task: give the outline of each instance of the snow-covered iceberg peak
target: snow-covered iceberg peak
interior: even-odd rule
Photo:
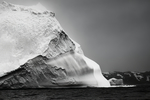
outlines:
[[[16,88],[21,87],[50,87],[72,86],[80,85],[85,86],[93,86],[97,87],[110,86],[109,82],[103,76],[100,69],[99,65],[90,59],[84,56],[83,52],[79,44],[71,39],[68,35],[64,32],[59,23],[56,19],[54,13],[48,10],[40,4],[33,6],[27,7],[18,5],[10,4],[5,2],[0,5],[0,65],[0,73],[4,75],[0,80],[1,86],[6,87]],[[8,72],[5,76],[3,72]]]

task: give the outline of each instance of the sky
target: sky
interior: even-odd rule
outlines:
[[[37,4],[39,1],[43,5],[48,9],[55,12],[57,20],[58,20],[66,33],[74,40],[80,44],[86,56],[95,61],[100,65],[103,72],[106,71],[150,71],[150,14],[150,0],[5,0],[5,1],[10,3],[29,6]],[[3,0],[0,0],[1,3]]]

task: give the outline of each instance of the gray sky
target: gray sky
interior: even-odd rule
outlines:
[[[101,67],[102,71],[145,71],[150,70],[150,13],[150,0],[4,0],[10,2],[15,4],[26,5],[32,5],[40,2],[50,10],[54,11],[56,13],[56,17],[65,31],[69,36],[80,44],[83,50],[85,55],[90,58],[97,62]],[[3,0],[0,0],[2,2]]]

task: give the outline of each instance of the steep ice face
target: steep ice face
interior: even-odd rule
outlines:
[[[0,62],[2,67],[0,68],[6,68],[6,70],[13,70],[10,68],[16,68],[23,64],[28,60],[37,56],[38,55],[43,55],[49,45],[49,43],[52,39],[57,38],[62,29],[61,28],[59,24],[54,17],[52,12],[45,10],[42,13],[42,10],[36,9],[35,8],[41,8],[41,6],[39,7],[39,5],[35,6],[33,6],[33,8],[29,7],[17,6],[11,4],[5,3],[1,6],[0,13],[1,11],[0,22],[0,52]]]
[[[18,72],[12,77],[8,75],[9,77],[3,79],[1,82],[4,83],[18,84],[20,82],[26,86],[31,86],[35,81],[37,87],[44,86],[51,86],[58,85],[56,86],[67,85],[76,85],[81,84],[87,86],[94,86],[98,87],[105,86],[110,86],[109,82],[104,78],[101,72],[99,65],[90,59],[84,56],[83,52],[79,44],[72,40],[63,30],[58,22],[55,18],[55,14],[47,10],[39,4],[36,6],[27,7],[16,5],[10,4],[6,2],[0,5],[0,63],[0,73],[4,75],[4,72],[8,72],[13,70],[22,68],[24,69],[26,74],[22,75],[23,72]],[[23,81],[17,81],[21,78],[16,79],[16,77],[23,77]],[[41,61],[38,56],[42,56],[42,63]],[[19,66],[24,65],[24,68]],[[27,77],[29,73],[30,77]],[[41,81],[43,79],[44,83]],[[17,80],[15,82],[13,80]],[[42,72],[42,77],[41,75]]]

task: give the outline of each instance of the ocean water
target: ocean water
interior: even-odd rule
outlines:
[[[149,100],[150,98],[150,87],[148,86],[144,86],[142,87],[122,87],[104,88],[61,88],[43,89],[30,89],[12,90],[0,90],[0,100],[145,100],[145,99]]]

